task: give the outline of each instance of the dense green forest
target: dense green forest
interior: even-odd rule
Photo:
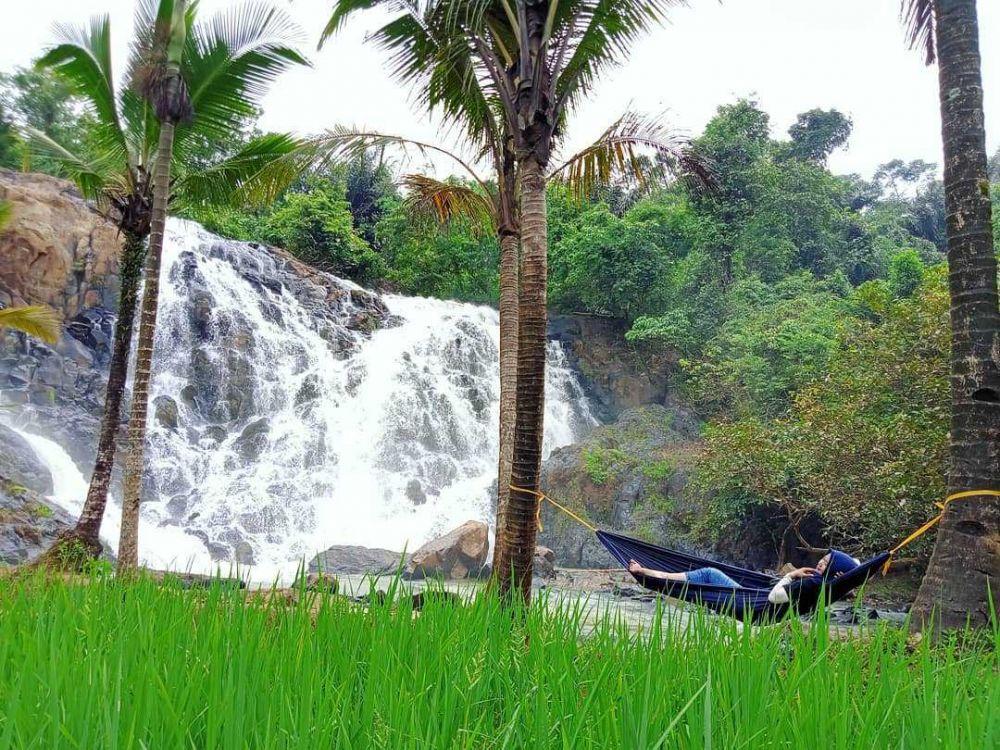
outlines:
[[[826,163],[830,154],[848,143],[853,123],[834,109],[803,112],[784,137],[778,137],[766,111],[751,98],[722,105],[692,145],[712,167],[717,185],[707,192],[683,181],[653,185],[607,184],[582,201],[557,182],[549,185],[549,300],[554,312],[599,314],[620,320],[639,355],[669,348],[681,356],[675,384],[708,422],[705,452],[693,485],[704,493],[709,509],[696,533],[708,539],[731,532],[756,505],[776,506],[796,525],[808,520],[833,540],[867,549],[883,548],[901,529],[922,520],[943,492],[948,410],[948,296],[943,268],[945,239],[943,190],[934,163],[894,160],[880,166],[871,178],[832,174]],[[369,286],[410,294],[491,303],[498,297],[498,247],[490,232],[459,222],[443,228],[413,209],[394,182],[398,167],[387,152],[370,152],[305,177],[266,210],[192,209],[190,216],[221,235],[273,243],[322,268]],[[21,69],[3,77],[0,98],[0,166],[47,171],[51,165],[29,161],[14,132],[19,123],[86,144],[89,118],[60,84],[35,70]],[[205,157],[235,151],[241,143],[205,143]],[[1000,181],[1000,152],[991,161],[991,180]],[[252,120],[244,130],[246,139],[259,132]]]

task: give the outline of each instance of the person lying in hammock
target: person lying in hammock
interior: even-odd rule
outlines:
[[[860,561],[848,554],[839,550],[832,549],[829,553],[819,560],[815,568],[809,567],[798,568],[788,573],[777,582],[768,595],[768,601],[774,604],[784,604],[790,601],[789,589],[795,581],[811,582],[817,586],[827,579],[836,578],[849,572],[860,565]],[[686,572],[676,573],[665,572],[644,567],[633,558],[627,567],[630,573],[663,580],[684,582],[738,589],[741,585],[717,568],[705,567]]]

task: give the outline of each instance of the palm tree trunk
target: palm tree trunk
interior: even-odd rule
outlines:
[[[517,393],[519,294],[519,254],[520,238],[517,233],[501,230],[500,242],[499,303],[500,326],[499,343],[500,373],[499,436],[498,499],[494,556],[494,576],[499,571],[509,571],[510,565],[503,539],[509,501],[517,408]]]
[[[95,464],[86,500],[75,528],[78,538],[89,546],[100,548],[99,533],[107,501],[116,451],[117,437],[121,422],[121,405],[127,381],[128,365],[139,289],[145,252],[146,236],[126,233],[120,267],[121,290],[103,414]]]
[[[997,269],[991,224],[976,0],[934,0],[944,152],[944,183],[946,196],[952,340],[951,365],[952,411],[950,446],[949,494],[965,490],[1000,489],[1000,312],[998,308]],[[968,620],[983,627],[989,623],[991,608],[997,611],[997,592],[1000,587],[1000,498],[982,496],[949,503],[940,525],[933,555],[913,607],[914,627],[928,627],[932,622],[945,628],[962,627]]]
[[[128,450],[125,458],[121,527],[118,555],[119,572],[138,566],[138,524],[148,406],[148,396],[152,364],[158,302],[163,243],[170,186],[170,172],[175,126],[169,119],[161,123],[153,184],[153,197],[150,238],[141,311],[128,438]]]
[[[146,238],[144,234],[125,232],[119,274],[121,281],[121,289],[103,414],[95,463],[85,503],[75,526],[62,534],[42,556],[35,561],[36,565],[56,567],[78,567],[88,559],[98,557],[101,553],[100,530],[106,508],[116,452],[118,432],[121,424],[121,406],[127,380],[128,366],[139,287],[145,250]]]
[[[546,350],[547,243],[546,182],[543,169],[536,159],[529,157],[521,163],[521,224],[522,258],[520,284],[520,299],[516,411],[512,466],[512,485],[534,491],[538,490],[544,428],[544,401]],[[498,571],[501,593],[508,594],[513,586],[526,602],[530,599],[531,572],[537,532],[538,498],[529,492],[512,490],[509,498],[502,540],[509,565]]]

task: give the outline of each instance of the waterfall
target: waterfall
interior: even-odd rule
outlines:
[[[292,571],[299,562],[336,543],[412,550],[427,539],[471,518],[491,521],[498,447],[498,313],[491,308],[432,299],[374,295],[351,283],[304,268],[291,259],[257,245],[220,239],[192,223],[171,219],[166,236],[155,360],[140,546],[144,559],[183,568],[238,561],[266,574]],[[560,346],[549,344],[545,452],[574,440],[597,422]],[[195,546],[178,542],[178,531]]]

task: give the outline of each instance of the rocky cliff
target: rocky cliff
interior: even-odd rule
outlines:
[[[19,173],[0,170],[0,200],[11,203],[13,217],[8,229],[0,234],[0,304],[44,304],[55,307],[69,320],[88,308],[102,307],[112,309],[116,307],[119,287],[117,258],[120,246],[117,230],[80,196],[71,183],[44,175]]]

